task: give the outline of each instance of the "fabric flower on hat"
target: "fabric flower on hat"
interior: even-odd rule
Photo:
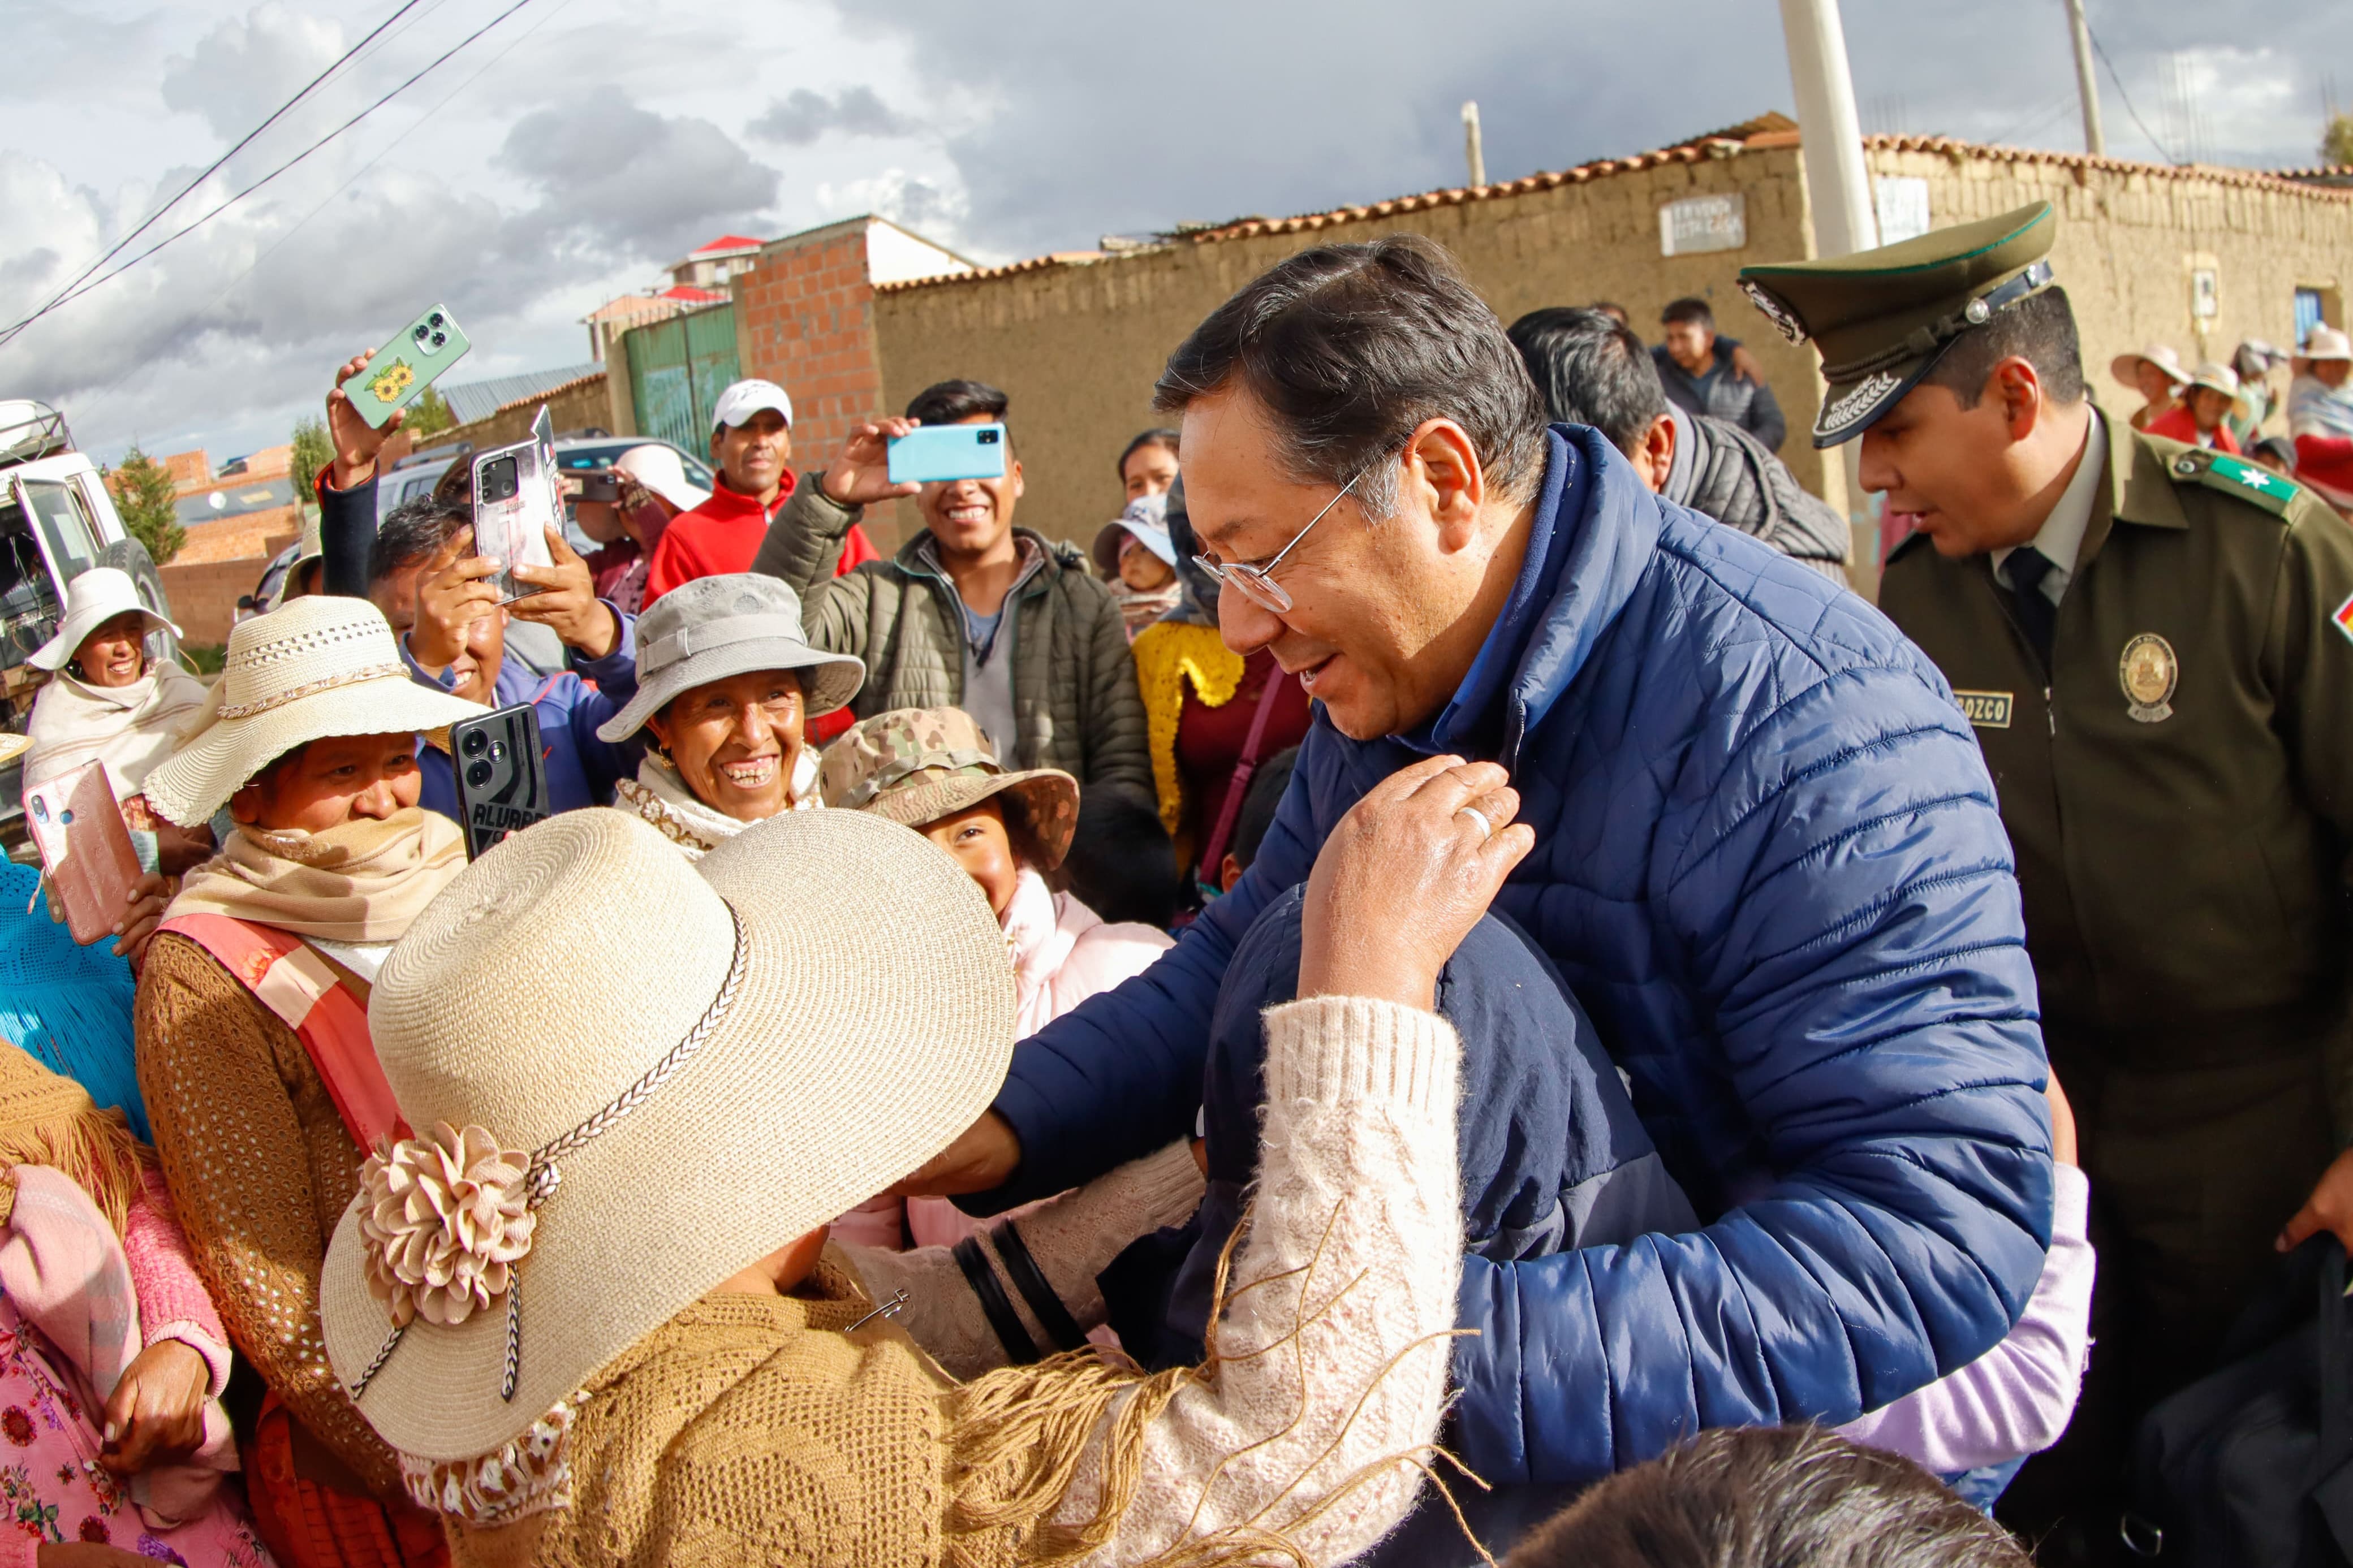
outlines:
[[[529,1251],[535,1225],[525,1186],[530,1157],[524,1152],[502,1150],[490,1131],[471,1124],[461,1131],[439,1122],[429,1136],[379,1146],[363,1170],[365,1203],[357,1224],[364,1247],[364,1271],[372,1292],[389,1305],[395,1325],[405,1326],[417,1317],[441,1326],[457,1326],[505,1295],[512,1283],[512,1266]]]

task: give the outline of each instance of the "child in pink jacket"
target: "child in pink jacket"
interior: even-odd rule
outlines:
[[[1141,973],[1173,944],[1165,932],[1145,925],[1105,922],[1071,893],[1053,891],[1044,878],[1060,866],[1077,822],[1077,781],[1059,769],[1006,772],[978,724],[960,709],[894,710],[860,721],[828,747],[820,765],[819,786],[825,805],[880,814],[923,833],[956,858],[985,893],[1004,931],[1016,981],[1018,1031],[1029,1035],[1086,999]],[[834,1234],[844,1241],[871,1246],[952,1245],[973,1232],[973,1225],[946,1199],[919,1199],[902,1201],[881,1196],[837,1221]]]

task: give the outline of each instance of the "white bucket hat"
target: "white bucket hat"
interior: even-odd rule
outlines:
[[[2353,338],[2339,329],[2322,324],[2311,329],[2302,353],[2306,361],[2336,361],[2353,360]]]
[[[813,718],[847,706],[862,684],[866,667],[857,658],[815,650],[804,637],[798,595],[782,580],[748,572],[694,579],[664,595],[638,617],[636,629],[638,690],[629,702],[597,729],[597,738],[611,743],[627,740],[679,694],[701,685],[752,671],[784,670],[794,672],[804,688],[805,717]]]
[[[418,1136],[374,1162],[333,1236],[323,1268],[320,1311],[334,1374],[392,1447],[427,1461],[472,1458],[514,1439],[624,1351],[717,1284],[919,1167],[968,1127],[1000,1089],[1017,1028],[1002,934],[978,888],[952,858],[911,830],[862,812],[792,813],[753,826],[691,867],[654,828],[612,809],[586,808],[545,820],[485,853],[427,908],[388,959],[370,998],[373,1043],[403,1114]],[[465,1145],[459,1169],[481,1184],[459,1228],[435,1146]],[[876,941],[877,934],[921,931],[921,941]]]
[[[78,652],[82,642],[100,626],[121,614],[135,612],[143,616],[147,631],[169,630],[177,637],[180,628],[140,601],[134,582],[125,572],[114,567],[95,567],[82,573],[68,584],[66,609],[57,634],[27,658],[28,664],[49,672],[62,668]]]
[[[1101,575],[1107,581],[1118,575],[1122,536],[1132,535],[1160,561],[1175,568],[1177,555],[1166,521],[1166,495],[1143,497],[1128,503],[1121,517],[1104,525],[1093,539],[1091,553]]]
[[[2111,362],[2111,374],[2115,380],[2128,387],[2137,389],[2137,366],[2144,361],[2158,368],[2177,390],[2189,381],[2190,374],[2182,368],[2178,353],[2170,345],[2152,344],[2137,353],[2119,355]]]
[[[693,485],[687,477],[678,451],[661,443],[650,443],[628,449],[612,463],[613,471],[633,479],[682,512],[694,510],[711,500],[711,493]]]
[[[158,812],[185,827],[206,822],[248,781],[285,753],[322,738],[434,731],[489,710],[415,681],[402,661],[390,626],[372,602],[343,596],[303,597],[237,624],[231,631],[222,676],[176,751],[146,776],[143,790]]]

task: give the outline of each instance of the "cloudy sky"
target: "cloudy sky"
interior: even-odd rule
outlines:
[[[1403,0],[1211,0],[1148,7],[1108,0],[761,0],[731,7],[655,0],[422,0],[337,76],[177,205],[132,249],[178,229],[350,119],[512,5],[514,12],[308,160],[160,253],[0,345],[0,396],[37,395],[64,406],[84,447],[111,459],[134,440],[156,452],[205,445],[216,461],[283,439],[344,355],[370,348],[437,300],[451,306],[477,344],[455,382],[585,360],[583,314],[719,232],[772,237],[860,211],[880,211],[977,258],[998,261],[1193,220],[1307,211],[1461,182],[1460,102],[1481,101],[1491,179],[1662,144],[1792,103],[1775,6],[1763,0],[1491,0],[1456,8]],[[315,75],[400,9],[402,0],[0,1],[13,65],[0,100],[0,327],[41,304]],[[2101,75],[2111,153],[2267,166],[2309,163],[2331,95],[2353,107],[2353,39],[2339,0],[2087,0],[2092,25],[2122,81]],[[2072,149],[2081,138],[2061,0],[1844,0],[1864,127]]]

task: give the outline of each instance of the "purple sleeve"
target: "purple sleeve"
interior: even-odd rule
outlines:
[[[2087,1237],[2088,1181],[2080,1168],[2056,1164],[2052,1234],[2044,1268],[2023,1314],[2007,1337],[1974,1363],[1837,1430],[1853,1442],[1905,1456],[1935,1473],[1947,1475],[2019,1458],[2049,1447],[2065,1429],[2076,1403],[2089,1343],[2089,1314],[2096,1260]]]

